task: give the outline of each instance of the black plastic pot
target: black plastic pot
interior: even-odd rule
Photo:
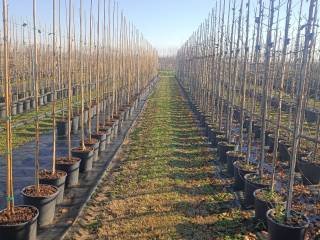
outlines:
[[[10,102],[17,102],[18,100],[18,94],[17,93],[13,93],[12,96],[12,101]]]
[[[80,169],[80,172],[86,172],[91,170],[92,168],[93,162],[93,158],[94,152],[93,148],[89,147],[88,147],[84,150],[83,150],[80,148],[74,148],[71,150],[73,158],[74,157],[76,157],[81,159],[79,171]]]
[[[59,159],[56,164],[56,169],[59,170],[66,172],[67,174],[65,182],[65,187],[70,187],[78,185],[79,173],[79,171],[81,159],[73,157],[73,160],[77,160],[75,161],[70,162],[66,161],[63,161],[59,162]]]
[[[33,96],[30,100],[30,108],[33,109],[35,108],[35,103],[36,105],[35,99]]]
[[[36,215],[34,218],[27,222],[23,223],[6,225],[0,225],[0,234],[1,240],[36,240],[37,238],[37,220],[39,215],[39,211],[36,207],[32,206],[20,205],[22,206],[15,206],[18,207],[25,207],[32,208],[35,212],[36,210]]]
[[[299,165],[298,163],[304,158],[308,157],[309,153],[310,152],[303,151],[299,149],[297,153],[297,162],[295,166],[295,172],[300,172]],[[288,149],[288,152],[291,160],[292,151],[292,148],[291,145]],[[289,166],[291,163],[291,161],[289,161]]]
[[[26,188],[24,188],[21,192],[23,199],[24,204],[29,205],[36,207],[39,211],[38,224],[40,227],[45,226],[51,224],[53,220],[55,215],[56,201],[59,191],[57,187],[53,186],[56,190],[56,192],[50,196],[42,197],[29,196],[24,193]]]
[[[6,117],[6,108],[4,103],[1,103],[0,108],[0,117],[1,119],[5,119]]]
[[[109,144],[110,144],[114,137],[114,122],[110,121],[105,124],[105,125],[108,130],[107,133],[107,142],[108,140],[109,138],[110,140],[111,141],[106,143]],[[109,137],[108,134],[108,133],[110,133]]]
[[[17,103],[12,103],[11,108],[11,115],[13,116],[17,115]]]
[[[301,173],[304,186],[305,185],[316,185],[320,183],[320,165],[319,163],[311,162],[305,158],[303,157],[296,163],[298,163],[298,167]]]
[[[250,118],[245,118],[243,124],[243,128],[247,130],[248,132],[249,130],[250,122]]]
[[[266,143],[269,147],[269,149],[273,151],[274,145],[274,135],[273,133],[269,133],[266,137]]]
[[[135,102],[130,108],[129,112],[129,116],[132,116],[135,110],[135,104],[136,106]]]
[[[311,122],[309,123],[313,123],[317,121],[318,114],[319,113],[312,109],[305,109],[305,117],[306,121]]]
[[[285,101],[283,101],[282,104],[282,110],[287,113],[289,113],[290,112],[291,104]]]
[[[106,129],[106,143],[107,145],[111,144],[111,139],[112,131],[112,127],[110,127]]]
[[[275,108],[278,108],[279,106],[279,100],[277,98],[273,97],[272,99],[271,97],[271,106]]]
[[[23,105],[23,101],[19,101],[18,103],[17,101],[17,114],[22,114],[24,111]]]
[[[114,118],[113,129],[113,138],[116,138],[118,135],[119,129],[118,131],[119,127],[119,119],[118,118]]]
[[[29,111],[31,106],[30,107],[31,100],[30,99],[26,99],[27,100],[24,100],[23,105],[24,111],[27,111],[25,112]]]
[[[57,204],[59,204],[63,202],[64,195],[65,185],[67,174],[66,172],[60,170],[56,170],[64,174],[63,176],[59,178],[53,179],[40,178],[39,180],[40,184],[52,185],[58,188],[59,192],[59,193],[56,200]]]
[[[120,114],[120,116],[118,124],[118,134],[121,133],[123,126],[124,116],[125,112],[123,111],[121,111]]]
[[[130,110],[129,106],[126,106],[124,113],[124,121],[128,120],[129,118],[129,114]]]
[[[244,197],[245,195],[245,202],[247,206],[253,206],[254,204],[254,194],[253,196],[254,191],[261,188],[265,188],[269,186],[268,184],[265,184],[253,182],[250,179],[250,178],[252,175],[256,175],[256,173],[249,173],[244,176],[245,182]]]
[[[237,161],[236,160],[233,164],[234,168],[234,185],[233,187],[235,191],[239,191],[244,190],[245,185],[244,178],[245,175],[250,173],[254,173],[254,171],[245,170],[240,168],[237,163],[239,162]]]
[[[63,97],[66,98],[68,97],[68,90],[69,89],[65,88],[63,90]]]
[[[256,195],[264,189],[258,189],[253,192],[254,197],[254,202],[255,214],[255,218],[258,220],[263,221],[264,224],[267,225],[267,216],[266,218],[267,211],[275,207],[275,204],[285,204],[284,202],[282,203],[281,202],[273,203],[260,199]]]
[[[298,227],[289,226],[281,223],[277,222],[270,216],[274,209],[270,209],[267,213],[268,230],[269,236],[271,240],[282,240],[286,239],[291,240],[304,240],[305,238],[306,229],[307,229],[310,223],[309,219],[304,216],[304,215],[300,214],[305,220],[305,225]]]
[[[234,110],[233,117],[238,123],[240,120],[240,109],[236,108]]]
[[[227,159],[227,171],[229,175],[233,176],[234,174],[234,168],[233,163],[236,161],[241,160],[239,161],[243,161],[245,160],[245,156],[241,152],[233,151],[229,151],[226,153]]]
[[[222,163],[226,163],[227,161],[227,152],[232,151],[234,151],[236,146],[234,144],[223,141],[218,143],[218,151],[219,161]]]
[[[48,102],[47,100],[48,96],[49,95],[45,94],[43,96],[43,102],[45,106]]]
[[[85,143],[85,146],[91,148],[93,148],[94,152],[93,153],[93,161],[98,161],[99,159],[99,149],[100,143],[98,139],[92,138],[92,140],[90,144],[87,140]]]
[[[77,134],[78,133],[79,125],[79,119],[80,119],[79,115],[75,115],[74,117],[73,115],[72,122],[72,132],[73,134]]]
[[[49,103],[53,101],[53,93],[49,92],[47,95],[47,102],[49,102]]]
[[[255,135],[255,139],[259,139],[261,136],[261,126],[257,125],[258,124],[253,124],[253,131]]]
[[[92,138],[94,138],[98,140],[99,142],[99,151],[100,153],[104,151],[105,151],[106,147],[106,132],[101,130],[101,131],[98,132],[100,133],[92,134]]]
[[[44,100],[43,96],[39,96],[38,98],[38,102],[39,106],[43,106],[44,104]]]
[[[279,157],[281,161],[289,161],[290,159],[290,155],[288,151],[288,149],[290,146],[290,144],[289,144],[283,140],[280,140],[279,143]]]
[[[64,137],[68,135],[68,121],[66,120],[61,119],[63,120],[57,120],[56,124],[57,126],[57,135],[60,137]]]

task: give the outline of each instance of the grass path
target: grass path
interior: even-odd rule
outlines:
[[[168,239],[257,239],[249,231],[254,231],[255,227],[251,212],[240,211],[236,206],[234,195],[229,189],[231,179],[222,179],[218,176],[216,168],[212,161],[215,157],[215,153],[208,146],[198,127],[196,122],[179,90],[177,83],[172,77],[162,77],[154,94],[150,97],[145,110],[138,121],[137,125],[122,149],[117,166],[112,169],[110,173],[106,175],[80,218],[72,228],[67,239]]]

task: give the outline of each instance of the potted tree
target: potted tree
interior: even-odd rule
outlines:
[[[44,226],[50,224],[53,220],[55,213],[56,201],[59,191],[57,187],[50,185],[40,184],[39,179],[39,161],[40,139],[39,114],[39,103],[37,100],[35,103],[36,114],[35,119],[35,169],[35,184],[24,188],[21,193],[22,193],[24,204],[29,205],[35,206],[39,210],[39,214],[38,221],[39,226]],[[37,36],[36,11],[36,0],[33,0],[33,35],[34,41],[33,52],[34,50],[33,59],[33,72],[35,99],[39,99],[39,85],[37,69],[38,64],[37,51],[38,53],[37,44]]]
[[[3,44],[3,72],[5,93],[6,119],[6,154],[7,174],[6,183],[7,207],[0,211],[0,235],[2,239],[23,240],[36,240],[37,230],[37,221],[39,214],[39,210],[35,207],[30,205],[14,206],[13,176],[12,139],[12,124],[10,104],[11,100],[11,90],[9,74],[9,63],[8,59],[9,55],[8,32],[8,5],[7,0],[3,0]]]
[[[81,95],[80,99],[81,103],[81,142],[79,147],[73,148],[71,150],[71,143],[70,146],[70,150],[69,155],[71,159],[71,155],[76,158],[81,159],[80,168],[80,172],[91,171],[93,162],[94,148],[90,144],[86,146],[85,135],[85,122],[84,117],[85,119],[84,100],[84,78],[83,74],[84,68],[83,61],[84,55],[80,51],[80,70],[79,68],[80,74],[80,81]],[[83,22],[82,21],[82,0],[80,2],[80,47],[83,48],[82,26]],[[95,143],[91,138],[91,110],[88,114],[90,119],[88,119],[89,123],[89,143]],[[89,83],[89,107],[91,103],[91,86]],[[92,0],[91,1],[91,12],[92,10]],[[71,86],[71,76],[70,81],[69,86]],[[91,71],[89,78],[91,78]],[[90,19],[92,18],[91,13]],[[89,60],[92,58],[90,56]]]
[[[268,230],[270,236],[273,240],[286,238],[304,240],[306,230],[310,222],[302,213],[298,213],[292,210],[293,190],[295,179],[295,167],[297,159],[299,140],[303,122],[302,119],[303,108],[305,101],[306,89],[308,76],[308,72],[310,60],[310,55],[315,44],[314,38],[312,37],[315,32],[315,27],[317,20],[317,1],[311,0],[309,4],[307,25],[306,23],[304,27],[305,32],[302,56],[302,63],[299,69],[300,73],[298,81],[298,92],[296,100],[297,106],[296,114],[294,120],[294,127],[292,149],[292,153],[287,190],[287,197],[286,208],[280,211],[276,211],[276,209],[271,209],[267,212]]]
[[[53,93],[52,100],[52,125],[53,133],[52,131],[53,141],[52,146],[53,150],[52,155],[52,167],[50,170],[44,169],[39,172],[39,180],[40,184],[46,184],[55,186],[59,189],[59,193],[57,199],[57,204],[60,204],[63,200],[65,185],[67,174],[65,171],[59,170],[56,169],[56,93],[56,75],[55,71],[56,61],[56,55],[55,26],[55,0],[53,0],[53,33],[52,31],[53,40],[52,44],[53,48],[52,53],[53,53],[52,60],[53,71],[52,74],[52,89]]]
[[[280,88],[278,96],[279,100],[276,126],[274,134],[274,140],[272,145],[273,149],[272,163],[272,167],[271,188],[260,189],[254,190],[254,197],[255,215],[257,219],[262,220],[267,225],[267,219],[266,215],[267,211],[277,204],[284,204],[284,198],[280,194],[275,191],[276,179],[276,170],[278,155],[278,148],[280,132],[281,121],[282,103],[283,93],[281,90],[284,86],[284,81],[286,68],[287,54],[287,49],[290,42],[289,39],[289,31],[291,12],[292,1],[288,0],[287,5],[286,12],[290,14],[286,15],[285,31],[283,41],[282,51],[280,63],[280,71],[281,75],[279,88]],[[278,20],[279,18],[279,13],[280,9],[278,9]]]

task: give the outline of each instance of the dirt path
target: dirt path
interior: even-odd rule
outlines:
[[[234,195],[230,190],[231,179],[220,178],[217,168],[214,164],[215,154],[208,146],[198,127],[196,122],[179,90],[177,83],[173,78],[163,77],[154,93],[149,100],[146,108],[138,121],[137,126],[124,146],[117,166],[112,169],[105,177],[79,219],[69,233],[66,239],[75,239],[79,240],[88,239],[256,239],[252,233],[257,225],[252,219],[252,212],[242,211],[237,207]]]

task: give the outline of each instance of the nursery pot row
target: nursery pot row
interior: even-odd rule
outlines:
[[[92,167],[93,161],[98,159],[99,152],[105,151],[107,145],[111,143],[112,137],[115,138],[121,129],[123,121],[128,119],[134,110],[138,103],[137,99],[133,104],[135,106],[130,106],[111,122],[110,126],[100,130],[97,134],[92,135],[92,142],[86,142],[86,148],[72,148],[72,158],[66,157],[57,158],[56,163],[56,172],[52,173],[48,171],[43,170],[39,173],[40,178],[38,187],[34,185],[28,186],[22,189],[21,193],[23,198],[24,205],[14,207],[17,214],[28,213],[25,220],[15,223],[0,224],[0,239],[13,240],[37,240],[37,226],[43,227],[51,224],[55,215],[56,205],[62,202],[65,188],[78,185],[79,172],[91,171]],[[57,121],[57,131],[59,136],[66,136],[68,132],[67,122],[66,120]],[[76,114],[72,121],[72,127],[70,130],[74,133],[78,132],[79,122],[79,116]],[[29,101],[17,105],[17,111],[20,112],[26,106],[28,110],[34,106],[33,101]],[[60,91],[61,98],[65,96],[68,91]],[[52,96],[47,94],[48,97],[47,101],[52,101]],[[44,104],[46,100],[40,98],[39,101]],[[5,210],[0,211],[0,214],[6,214]],[[0,114],[4,106],[0,105]]]

